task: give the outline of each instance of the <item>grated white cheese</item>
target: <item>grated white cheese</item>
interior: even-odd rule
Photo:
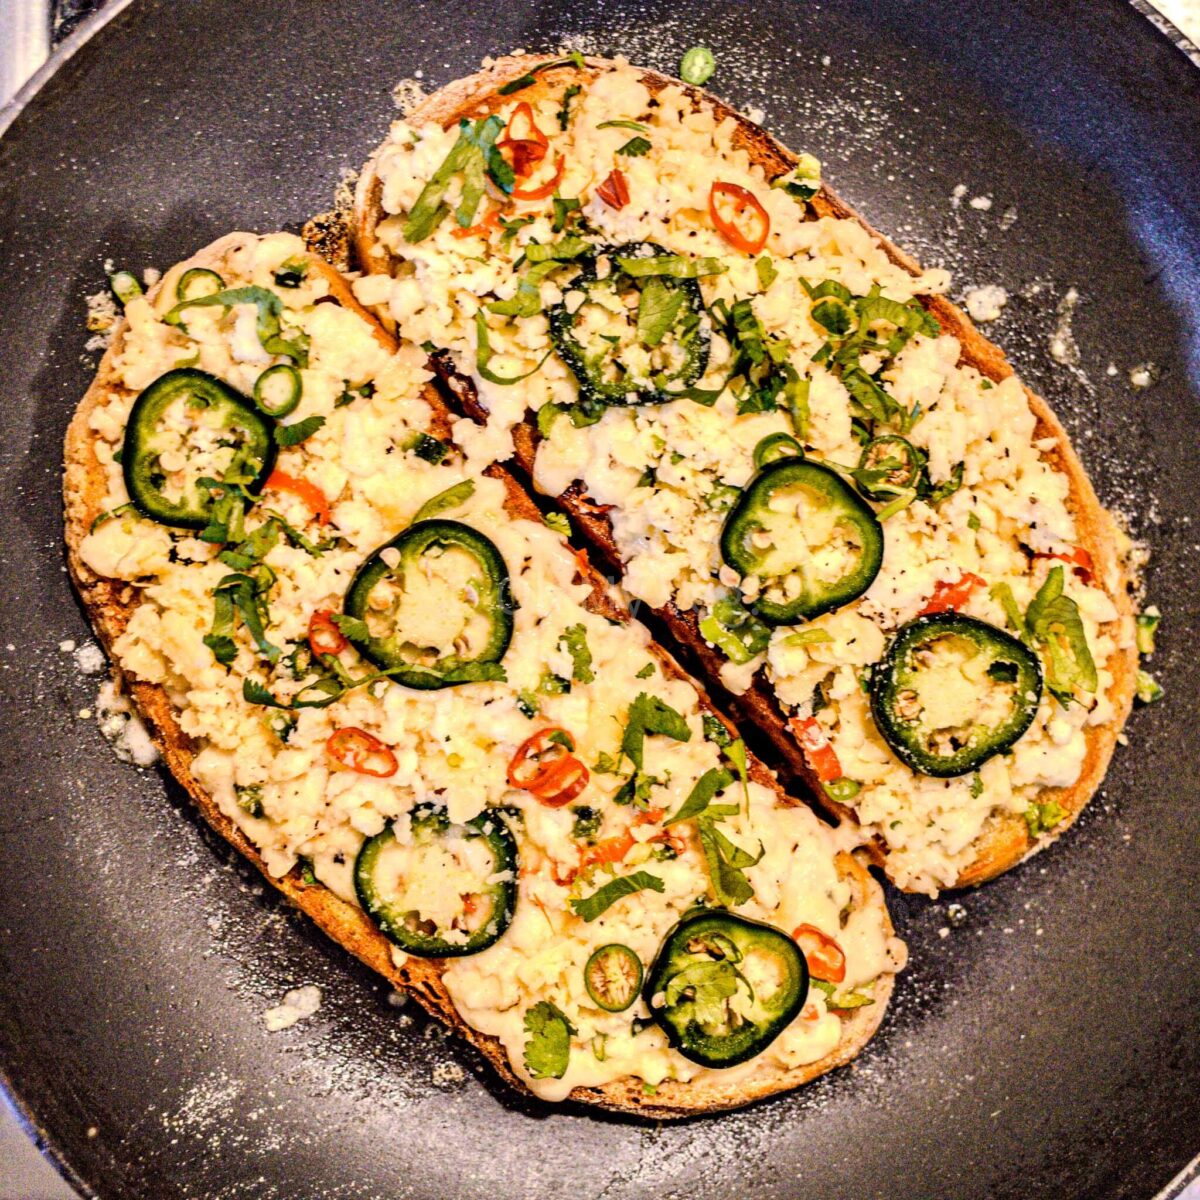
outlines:
[[[321,989],[315,985],[306,985],[287,991],[280,1004],[263,1012],[263,1022],[267,1032],[277,1032],[290,1028],[315,1014],[319,1009],[323,999]]]
[[[159,754],[146,727],[115,683],[110,680],[101,685],[95,707],[97,721],[101,732],[111,745],[118,758],[143,768],[152,766],[159,760]]]
[[[1000,285],[986,285],[969,290],[964,297],[965,306],[972,319],[978,322],[989,322],[998,319],[1008,299],[1008,292]]]

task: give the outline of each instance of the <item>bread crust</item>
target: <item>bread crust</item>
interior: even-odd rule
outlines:
[[[510,1067],[502,1043],[469,1027],[459,1016],[441,979],[443,962],[409,957],[398,967],[392,959],[391,945],[362,911],[317,883],[305,883],[298,867],[282,878],[273,877],[253,844],[222,811],[190,772],[197,748],[182,729],[164,688],[119,673],[112,648],[140,603],[136,586],[96,575],[82,560],[79,548],[101,510],[107,491],[106,471],[96,457],[89,422],[92,412],[126,390],[117,380],[114,362],[126,332],[122,322],[69,426],[65,437],[63,494],[68,568],[88,617],[114,665],[114,672],[144,719],[166,765],[191,798],[208,824],[252,863],[274,887],[340,945],[475,1046],[510,1086],[527,1091]],[[638,1079],[622,1079],[596,1088],[574,1088],[569,1099],[651,1119],[677,1118],[736,1107],[806,1082],[854,1058],[874,1033],[887,1006],[895,977],[885,973],[875,985],[875,1004],[843,1015],[843,1036],[836,1052],[812,1064],[762,1080],[664,1082],[653,1097],[645,1095]],[[370,322],[378,342],[394,351],[396,342],[355,299],[345,280],[316,254],[309,253],[310,268],[327,279],[333,300]],[[839,871],[853,881],[855,906],[877,905],[883,909],[887,932],[892,933],[880,887],[849,853],[838,856]],[[615,621],[631,619],[603,579],[581,556],[580,576],[593,587],[585,606]],[[497,466],[488,471],[507,488],[506,512],[514,518],[541,520],[537,507],[511,474]],[[188,260],[185,266],[218,269],[225,254],[257,235],[236,232],[217,241]],[[434,386],[428,385],[424,396],[433,412],[432,432],[447,437],[452,417]],[[751,760],[750,773],[756,781],[784,795],[776,779],[759,761]],[[665,675],[684,678],[684,672],[663,649],[651,646]],[[717,714],[700,687],[702,706]]]
[[[1135,695],[1138,658],[1132,632],[1134,610],[1131,581],[1120,548],[1125,540],[1110,513],[1102,507],[1063,426],[1044,399],[1025,386],[1038,438],[1054,438],[1055,446],[1045,457],[1067,476],[1070,486],[1068,506],[1074,516],[1081,546],[1092,555],[1096,577],[1117,608],[1121,630],[1118,650],[1107,663],[1115,679],[1109,694],[1115,714],[1108,723],[1086,727],[1087,750],[1078,780],[1069,788],[1043,790],[1039,800],[1057,802],[1065,815],[1053,829],[1034,839],[1022,815],[995,812],[974,844],[975,857],[959,874],[954,887],[975,886],[993,878],[1042,850],[1072,825],[1103,780]],[[761,670],[745,693],[732,696],[720,685],[721,656],[703,640],[695,613],[668,605],[654,611],[685,655],[721,699],[766,736],[788,778],[802,782],[811,798],[837,819],[854,818],[853,809],[828,799],[788,729],[786,716]],[[428,97],[409,117],[415,122],[450,122],[464,116],[480,115],[504,103],[498,87],[541,64],[556,61],[552,56],[508,56],[483,71],[453,83]],[[713,107],[719,117],[736,121],[734,140],[772,178],[792,170],[798,158],[757,124],[705,91],[647,69],[638,73],[652,93],[672,84]],[[922,303],[962,345],[961,361],[997,383],[1015,373],[1000,348],[986,338],[960,309],[942,296],[922,297]],[[351,238],[360,270],[371,272],[390,271],[391,257],[376,237],[382,188],[373,155],[359,177]],[[607,516],[588,505],[585,491],[577,483],[558,498],[603,562],[619,575],[624,567]],[[915,276],[921,273],[917,261],[880,234],[825,185],[811,202],[816,215],[853,219],[868,231],[892,261]],[[521,97],[532,100],[569,82],[585,83],[613,64],[601,58],[587,58],[584,71],[570,64],[543,71]],[[465,413],[481,421],[487,417],[471,382],[455,372],[443,354],[433,364]],[[531,479],[539,433],[529,420],[514,430],[515,461],[523,474]],[[873,862],[888,871],[885,842],[876,836],[866,847]]]

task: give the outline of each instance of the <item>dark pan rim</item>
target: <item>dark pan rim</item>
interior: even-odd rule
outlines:
[[[41,1155],[80,1196],[89,1200],[99,1196],[68,1160],[65,1153],[58,1144],[53,1133],[40,1123],[17,1091],[4,1068],[0,1065],[0,1093],[21,1129],[31,1140]],[[122,0],[122,5],[129,0]],[[1160,1200],[1168,1200],[1165,1196]]]
[[[132,4],[134,0],[109,0],[105,7],[84,20],[62,43],[55,48],[47,59],[6,104],[0,107],[0,136],[1,138],[54,74],[88,42],[97,31],[104,27]]]

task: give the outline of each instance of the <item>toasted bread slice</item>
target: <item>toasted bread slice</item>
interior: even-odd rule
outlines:
[[[207,822],[262,872],[266,879],[338,943],[477,1047],[510,1085],[522,1089],[500,1041],[476,1031],[460,1018],[442,980],[443,962],[410,957],[397,967],[389,942],[360,908],[343,900],[319,883],[305,882],[299,867],[281,878],[273,876],[255,845],[222,811],[190,771],[197,748],[180,726],[177,712],[163,687],[128,676],[123,681],[172,774],[189,794]],[[103,645],[110,651],[140,603],[137,586],[99,576],[83,561],[79,548],[101,512],[106,491],[105,472],[95,453],[95,436],[89,423],[93,410],[126,391],[118,380],[113,365],[126,333],[122,323],[67,431],[65,447],[64,506],[69,569],[87,613]],[[760,1076],[740,1072],[725,1081],[717,1074],[691,1082],[667,1080],[650,1096],[637,1078],[620,1079],[600,1087],[575,1088],[570,1099],[648,1118],[673,1118],[731,1108],[795,1087],[853,1059],[874,1033],[886,1008],[895,977],[887,973],[875,982],[873,1005],[838,1013],[844,1029],[836,1051],[810,1065]],[[879,885],[850,853],[838,852],[837,870],[853,889],[852,911],[877,906],[888,934],[891,930]],[[355,300],[343,278],[315,254],[309,257],[310,269],[326,278],[331,299],[369,322],[380,344],[392,351],[396,343]],[[593,589],[585,606],[615,622],[628,622],[631,616],[604,579],[581,559],[579,574]],[[513,518],[541,519],[526,492],[499,466],[489,472],[507,491],[506,510]],[[183,266],[220,270],[224,255],[255,234],[231,234],[201,251]],[[433,414],[430,432],[445,437],[451,417],[432,385],[425,396]],[[748,770],[755,781],[783,795],[773,775],[752,759]],[[651,648],[665,676],[687,678],[664,650]],[[702,706],[716,713],[700,691]]]
[[[973,844],[974,858],[960,872],[954,886],[975,886],[1007,870],[1058,838],[1075,820],[1102,781],[1134,697],[1138,657],[1132,634],[1133,604],[1124,548],[1129,544],[1110,513],[1102,507],[1062,425],[1042,398],[1025,388],[1038,439],[1053,439],[1053,447],[1043,456],[1069,480],[1069,508],[1075,520],[1079,544],[1090,554],[1096,577],[1118,612],[1120,649],[1110,657],[1112,719],[1086,728],[1086,757],[1076,782],[1069,787],[1042,790],[1038,803],[1056,802],[1064,815],[1052,829],[1034,837],[1022,815],[995,810]],[[738,714],[763,732],[789,776],[803,782],[817,802],[840,819],[853,819],[855,810],[826,796],[787,725],[787,716],[762,670],[743,694],[730,695],[719,682],[723,657],[703,639],[694,610],[682,611],[670,603],[656,611],[687,661]],[[486,70],[453,83],[426,98],[407,118],[410,124],[451,123],[465,117],[479,117],[514,99],[498,89],[533,70],[535,82],[521,89],[518,98],[533,101],[574,84],[585,86],[613,63],[590,57],[583,67],[542,55],[500,58]],[[641,70],[638,76],[653,95],[669,85],[712,107],[718,119],[736,121],[734,141],[771,180],[795,168],[798,158],[759,126],[709,94],[652,71]],[[358,268],[368,273],[393,272],[398,264],[376,234],[378,224],[385,216],[376,152],[358,179],[352,234]],[[921,302],[961,344],[961,361],[996,383],[1014,374],[1001,349],[984,337],[959,308],[940,295],[921,296]],[[624,566],[609,518],[590,502],[578,481],[556,500],[574,519],[599,558],[619,575]],[[866,229],[893,262],[916,277],[922,272],[914,260],[879,234],[825,185],[809,203],[816,217],[850,218]],[[448,355],[437,354],[433,364],[462,411],[482,422],[488,417],[471,380],[456,371]],[[516,465],[531,479],[539,435],[531,416],[513,430]],[[876,835],[869,843],[871,858],[887,872],[888,857],[884,841]]]

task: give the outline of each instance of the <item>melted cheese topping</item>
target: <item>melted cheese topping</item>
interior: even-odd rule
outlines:
[[[398,876],[411,853],[411,811],[420,804],[444,804],[452,822],[465,822],[492,805],[513,808],[520,861],[519,896],[512,925],[492,948],[450,964],[443,979],[464,1020],[503,1041],[515,1072],[544,1098],[560,1099],[573,1088],[635,1075],[649,1085],[706,1074],[669,1048],[655,1025],[635,1035],[632,1021],[649,1015],[641,1000],[623,1014],[602,1013],[585,994],[582,968],[596,946],[615,941],[630,946],[648,966],[671,925],[710,886],[704,858],[687,824],[672,826],[678,857],[664,857],[663,816],[678,809],[702,774],[720,764],[720,750],[703,736],[701,698],[691,681],[665,676],[643,626],[611,622],[583,607],[590,594],[570,545],[542,523],[509,517],[503,483],[474,473],[454,456],[436,467],[406,449],[431,420],[418,391],[428,378],[424,354],[409,342],[390,354],[358,316],[326,300],[326,283],[314,276],[296,289],[278,289],[285,328],[311,339],[300,405],[288,421],[323,415],[326,424],[300,445],[281,451],[277,469],[322,487],[332,519],[322,528],[300,498],[269,488],[246,518],[251,532],[271,510],[326,547],[315,555],[283,538],[263,560],[273,570],[265,635],[284,652],[277,667],[265,663],[241,622],[235,630],[236,657],[227,671],[204,642],[213,618],[213,588],[231,569],[215,559],[220,548],[126,512],[101,522],[81,545],[82,558],[96,573],[135,584],[140,602],[113,650],[124,672],[165,688],[196,751],[192,774],[255,845],[276,877],[303,861],[340,898],[357,904],[352,869],[362,842],[393,824],[397,845],[388,862]],[[490,537],[509,568],[515,605],[513,641],[502,662],[507,679],[423,692],[387,682],[348,691],[332,705],[285,714],[243,700],[242,679],[255,678],[286,704],[312,677],[287,665],[315,610],[338,611],[355,570],[375,549],[404,529],[425,500],[468,478],[475,484],[471,499],[445,513]],[[741,911],[787,930],[809,922],[837,937],[848,957],[847,987],[866,988],[902,961],[904,947],[888,935],[881,906],[851,909],[851,885],[838,874],[836,837],[808,809],[783,803],[774,791],[754,783],[725,790],[722,800],[742,807],[723,827],[731,839],[764,856],[746,874],[756,893]],[[647,735],[644,768],[651,780],[643,807],[614,802],[624,778],[596,770],[576,802],[598,810],[598,839],[629,843],[620,863],[579,870],[587,842],[575,836],[572,809],[546,807],[508,782],[507,765],[533,731],[557,724],[573,733],[578,758],[589,767],[618,752],[631,701],[644,691],[679,712],[690,731],[686,742]],[[135,392],[181,361],[199,356],[199,365],[247,394],[272,358],[252,352],[240,313],[196,308],[184,331],[163,324],[181,268],[174,269],[155,296],[130,302],[125,335],[113,363],[117,381]],[[844,1025],[815,991],[803,1013],[758,1059],[736,1070],[768,1077],[826,1056],[838,1046]],[[524,1066],[525,1014],[539,1000],[555,1003],[575,1028],[568,1070],[561,1079],[533,1079]],[[293,236],[227,238],[216,268],[229,286],[273,287],[273,271],[303,248]],[[445,852],[431,870],[411,871],[405,896],[425,917],[449,922],[459,910],[467,873],[462,854]],[[128,501],[115,455],[121,444],[133,396],[112,398],[91,413],[95,454],[108,470],[107,510]],[[396,758],[396,773],[381,779],[342,768],[325,750],[332,733],[353,726],[385,742]],[[589,924],[569,904],[636,866],[662,879],[663,892],[643,891],[618,902]],[[407,615],[437,642],[462,616],[433,585]],[[592,660],[593,681],[546,690],[546,679],[571,680],[575,665],[564,632],[581,626]],[[340,654],[343,669],[360,676],[368,666],[349,648]],[[459,564],[452,553],[439,569],[456,587]]]
[[[1098,690],[1065,708],[1047,692],[1031,727],[1010,753],[985,763],[979,778],[932,779],[915,774],[897,761],[875,728],[863,689],[864,669],[882,656],[885,636],[920,613],[937,585],[973,571],[991,585],[1008,582],[1022,608],[1032,599],[1053,561],[1036,555],[1070,550],[1077,538],[1066,476],[1052,464],[1055,439],[1038,439],[1026,394],[1015,377],[996,384],[962,362],[955,337],[916,335],[889,363],[862,356],[868,371],[884,366],[881,384],[901,407],[923,413],[908,437],[926,456],[930,483],[943,485],[961,463],[964,485],[936,507],[919,499],[886,521],[884,564],[869,591],[855,603],[813,623],[833,640],[809,646],[788,642],[796,628],[777,628],[765,655],[722,669],[725,686],[741,693],[759,673],[787,712],[808,717],[819,685],[825,702],[818,715],[847,775],[862,785],[855,803],[859,822],[888,845],[889,872],[902,887],[933,892],[953,882],[974,857],[973,844],[997,814],[1026,812],[1044,789],[1071,787],[1086,760],[1086,729],[1112,719],[1110,658],[1133,637],[1105,590],[1069,570],[1065,593],[1076,602],[1099,674]],[[735,140],[735,124],[671,85],[652,95],[629,64],[619,61],[574,98],[566,131],[558,131],[559,94],[533,101],[536,123],[551,137],[547,161],[566,159],[560,195],[579,198],[589,237],[599,242],[652,241],[679,255],[719,257],[727,270],[700,280],[706,304],[748,298],[766,333],[787,341],[789,363],[809,384],[808,455],[854,467],[862,448],[852,434],[852,399],[839,379],[813,358],[828,336],[812,319],[804,284],[835,280],[858,297],[874,288],[899,303],[945,291],[950,280],[943,270],[909,275],[854,220],[816,218],[764,175]],[[756,583],[723,566],[718,543],[728,504],[713,503],[718,488],[743,488],[753,474],[752,449],[767,434],[793,431],[785,410],[740,414],[728,388],[710,408],[689,400],[606,410],[598,423],[580,428],[559,415],[537,448],[535,483],[552,496],[581,481],[591,500],[607,506],[629,593],[657,609],[670,602],[703,618],[733,586],[752,600]],[[577,380],[556,354],[517,386],[497,386],[477,373],[475,315],[485,311],[495,368],[510,375],[533,368],[551,345],[544,313],[513,320],[486,312],[489,300],[514,296],[524,247],[554,241],[547,201],[514,204],[506,216],[531,219],[510,238],[456,237],[450,219],[417,245],[403,240],[404,216],[453,143],[457,131],[397,122],[377,159],[387,217],[378,226],[379,241],[400,262],[393,279],[370,275],[355,286],[360,299],[391,314],[412,338],[449,349],[461,373],[471,377],[491,417],[483,430],[464,423],[460,441],[472,456],[505,458],[512,428],[530,410],[578,400]],[[771,221],[765,250],[775,273],[765,285],[752,257],[731,251],[707,215],[709,188],[719,179],[753,192]],[[615,166],[627,179],[631,201],[617,212],[597,196],[597,187]],[[630,130],[600,126],[613,120],[642,122],[651,148],[640,158],[617,154]],[[1004,628],[1005,614],[986,588],[977,591],[961,611]],[[719,387],[729,370],[730,346],[718,336],[702,387]],[[805,532],[836,574],[842,554],[820,528]],[[540,283],[543,306],[561,298],[554,279]],[[507,119],[522,93],[498,112]]]

